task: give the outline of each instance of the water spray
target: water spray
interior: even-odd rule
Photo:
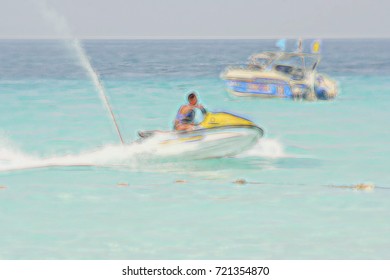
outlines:
[[[101,81],[99,78],[98,74],[96,72],[93,68],[87,56],[78,39],[73,39],[73,46],[79,58],[82,65],[87,72],[96,88],[98,92],[101,99],[106,107],[107,111],[109,112],[111,116],[117,132],[119,137],[122,144],[124,144],[124,141],[117,122],[115,116],[113,112]]]
[[[105,106],[107,110],[110,114],[114,124],[119,137],[122,144],[125,144],[117,122],[106,94],[102,83],[97,73],[93,68],[85,52],[78,39],[73,36],[68,24],[65,18],[56,11],[48,6],[46,0],[41,0],[36,2],[39,8],[39,10],[46,19],[52,23],[58,33],[62,36],[71,39],[72,43],[71,45],[75,51],[81,63],[81,64],[88,74],[92,81],[99,94],[99,96]]]

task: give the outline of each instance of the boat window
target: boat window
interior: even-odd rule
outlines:
[[[275,68],[275,70],[286,74],[291,74],[292,70],[293,72],[293,68],[292,66],[284,65],[276,65]]]
[[[276,65],[275,68],[276,71],[281,72],[285,74],[290,76],[292,80],[300,80],[304,78],[305,77],[305,73],[303,69],[298,67],[295,67],[287,65]]]

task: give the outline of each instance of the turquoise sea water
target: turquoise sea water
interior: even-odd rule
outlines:
[[[328,102],[296,102],[288,100],[233,98],[226,93],[219,74],[227,65],[243,64],[251,53],[274,49],[272,40],[184,40],[86,41],[82,42],[93,66],[99,74],[128,145],[121,148],[110,119],[93,84],[81,66],[75,53],[66,42],[56,41],[2,41],[0,47],[0,259],[390,259],[390,172],[390,128],[390,66],[389,40],[324,40],[323,58],[319,70],[338,80],[341,91],[336,100]],[[185,94],[190,90],[198,90],[203,105],[212,110],[223,110],[246,116],[265,129],[265,136],[252,150],[233,158],[198,160],[188,160],[184,156],[156,160],[154,146],[134,144],[138,130],[169,129],[178,107],[185,101]],[[331,187],[330,185],[351,185],[368,181],[379,187],[370,192]],[[239,178],[252,183],[243,185],[233,184]]]

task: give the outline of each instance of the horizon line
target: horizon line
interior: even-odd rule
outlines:
[[[346,36],[345,37],[339,36],[312,36],[314,37],[304,36],[297,37],[285,36],[276,37],[272,36],[122,36],[124,37],[115,36],[111,37],[107,36],[98,36],[66,37],[47,37],[43,36],[25,37],[1,37],[0,35],[0,40],[70,40],[74,39],[85,40],[276,40],[283,39],[292,40],[303,39],[301,40],[320,39],[334,40],[341,39],[360,39],[364,40],[377,39],[390,39],[390,37],[372,36],[374,37]]]

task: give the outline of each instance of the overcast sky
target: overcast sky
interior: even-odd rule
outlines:
[[[65,18],[74,36],[81,38],[186,38],[190,37],[213,38],[269,38],[294,37],[347,38],[390,37],[390,1],[384,0],[274,0],[119,0],[0,0],[0,38],[56,38],[64,36],[42,14],[42,6],[38,2],[44,2]]]

